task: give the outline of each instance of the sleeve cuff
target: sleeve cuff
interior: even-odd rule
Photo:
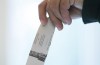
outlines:
[[[84,0],[83,4],[82,15],[83,22],[86,24],[87,23],[98,22],[98,18],[99,14],[98,15],[99,12],[100,0]]]

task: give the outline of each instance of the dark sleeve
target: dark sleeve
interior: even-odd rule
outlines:
[[[100,22],[100,0],[84,0],[83,4],[82,15],[83,22],[86,24],[86,23],[99,22]]]

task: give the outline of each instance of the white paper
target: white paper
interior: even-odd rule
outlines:
[[[49,18],[48,21],[47,25],[43,26],[44,25],[40,25],[40,26],[37,33],[34,41],[33,44],[31,51],[30,51],[28,59],[26,65],[44,65],[45,60],[47,56],[47,55],[51,42],[54,32],[55,28],[53,24],[51,22]]]

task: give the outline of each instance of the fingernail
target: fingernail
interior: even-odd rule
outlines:
[[[59,25],[56,25],[57,28],[60,32],[63,28],[63,27]]]
[[[62,29],[63,28],[57,27],[57,28],[60,32]]]
[[[67,24],[68,21],[66,20],[64,20],[64,24]]]
[[[71,20],[66,20],[65,18],[64,23],[70,25],[71,24]]]
[[[68,21],[67,24],[70,25],[71,23],[71,21]]]

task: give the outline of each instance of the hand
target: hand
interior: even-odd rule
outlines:
[[[81,13],[81,9],[83,9],[79,7],[79,4],[83,5],[81,4],[83,3],[82,0],[44,0],[41,4],[40,2],[39,9],[39,18],[42,24],[45,25],[46,25],[47,21],[46,11],[48,13],[50,18],[52,22],[58,29],[58,30],[62,30],[63,28],[63,22],[65,24],[69,24],[67,25],[71,24],[72,20],[72,18],[80,17]]]

